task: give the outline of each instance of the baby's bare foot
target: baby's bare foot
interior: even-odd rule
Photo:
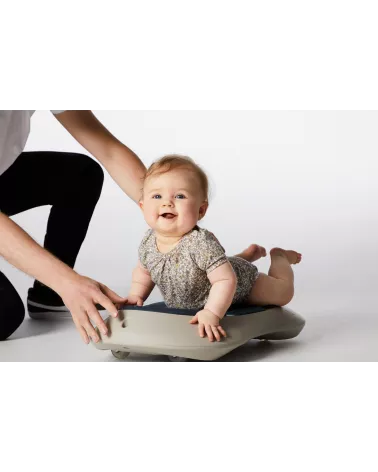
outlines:
[[[279,256],[280,257],[286,257],[290,264],[296,264],[300,262],[301,262],[302,256],[301,254],[295,251],[291,250],[285,250],[281,248],[273,248],[270,252],[271,257]]]
[[[256,244],[253,244],[236,256],[242,258],[250,262],[252,262],[256,261],[262,257],[266,257],[266,252],[265,248]]]

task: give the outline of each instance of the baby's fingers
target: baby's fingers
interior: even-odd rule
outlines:
[[[218,331],[219,326],[211,326],[212,331],[217,341],[220,341],[221,339],[221,337]]]
[[[227,335],[225,331],[222,327],[223,326],[218,325],[220,326],[217,326],[218,330],[222,335],[223,337],[227,337]]]
[[[201,323],[199,323],[198,329],[199,335],[202,339],[205,335],[204,325]]]
[[[214,338],[213,336],[212,327],[209,325],[205,325],[205,330],[207,335],[210,342],[213,342]]]
[[[198,322],[198,314],[196,314],[190,321],[191,324],[194,324]]]

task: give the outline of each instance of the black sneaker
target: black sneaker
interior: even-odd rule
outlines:
[[[37,282],[33,287],[28,290],[27,307],[30,318],[35,319],[54,319],[69,318],[72,316],[70,312],[59,295],[48,287]]]
[[[58,319],[71,318],[71,313],[65,305],[62,299],[58,294],[48,287],[36,281],[33,287],[28,290],[27,306],[29,317],[33,319]],[[106,310],[100,305],[96,303],[96,310]]]

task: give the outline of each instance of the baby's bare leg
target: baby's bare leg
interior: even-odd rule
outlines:
[[[251,244],[248,248],[244,249],[241,253],[236,254],[234,257],[239,257],[251,263],[261,258],[266,256],[266,252],[265,248],[256,244]],[[219,242],[215,235],[211,233],[214,238]]]
[[[239,257],[244,259],[251,263],[256,261],[262,257],[266,257],[266,252],[265,248],[256,244],[252,244],[247,248],[243,251],[235,256],[235,257]]]
[[[279,248],[275,248],[270,251],[271,259],[271,264],[268,275],[261,273],[253,286],[249,296],[248,302],[255,305],[272,305],[283,306],[289,303],[292,299],[294,295],[294,273],[290,265],[300,263],[302,255],[294,251],[290,251]]]

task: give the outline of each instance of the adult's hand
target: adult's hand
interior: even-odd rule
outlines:
[[[114,304],[124,304],[125,300],[103,284],[84,276],[76,275],[76,278],[70,278],[60,291],[59,294],[67,307],[71,313],[74,322],[84,342],[88,345],[90,338],[95,342],[99,342],[99,337],[94,328],[93,324],[96,325],[100,332],[105,336],[108,331],[106,325],[98,311],[95,305],[98,304],[102,306],[115,318],[118,314],[118,307]]]
[[[46,285],[59,294],[72,315],[75,324],[85,342],[89,344],[89,338],[98,343],[99,338],[91,322],[95,324],[103,334],[107,334],[107,328],[95,305],[100,304],[114,317],[119,313],[115,304],[125,304],[125,299],[119,296],[106,286],[91,279],[80,275],[40,246],[14,222],[0,212],[0,255],[13,265]]]

